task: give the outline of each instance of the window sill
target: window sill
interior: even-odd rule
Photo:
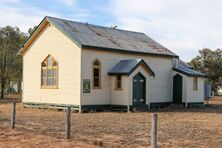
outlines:
[[[58,86],[41,86],[41,89],[59,89]]]
[[[115,91],[123,91],[123,89],[121,88],[115,88]]]
[[[92,87],[92,89],[103,89],[100,87]]]

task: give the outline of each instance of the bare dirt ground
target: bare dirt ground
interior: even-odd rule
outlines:
[[[54,110],[41,109],[21,108],[21,104],[17,104],[17,120],[15,129],[10,129],[10,119],[11,105],[6,103],[0,103],[0,146],[5,148],[10,147],[81,147],[150,147],[150,141],[151,113],[156,112],[158,113],[158,147],[222,147],[222,98],[217,97],[210,101],[211,105],[207,107],[186,108],[174,109],[165,108],[161,109],[156,109],[149,112],[125,113],[108,112],[98,113],[72,113],[72,136],[70,141],[64,140],[65,136],[65,112]]]

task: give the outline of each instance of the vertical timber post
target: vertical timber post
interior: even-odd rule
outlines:
[[[15,127],[16,113],[16,102],[12,102],[12,106],[11,115],[11,128],[14,129]]]
[[[130,106],[128,104],[127,108],[127,112],[130,113]]]
[[[66,112],[66,138],[67,140],[70,139],[71,135],[70,137],[71,133],[71,126],[70,128],[71,124],[71,120],[70,107],[67,107]]]
[[[156,113],[153,113],[152,115],[152,119],[150,120],[152,120],[151,135],[151,148],[157,148],[157,119],[158,117]]]

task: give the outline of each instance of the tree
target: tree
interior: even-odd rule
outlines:
[[[203,48],[205,49],[199,50],[199,55],[190,61],[188,64],[190,64],[193,68],[198,70],[206,74],[207,74],[206,80],[212,84],[212,89],[216,92],[217,92],[217,88],[222,85],[222,49],[217,49],[214,51],[207,48]]]
[[[7,85],[11,83],[9,82],[13,80],[17,80],[21,81],[22,69],[22,61],[21,57],[17,56],[17,52],[22,42],[26,37],[27,36],[18,29],[20,28],[15,27],[8,26],[0,28],[0,78],[1,90],[1,94],[0,98],[4,98],[4,92]]]
[[[35,31],[38,26],[34,26],[33,29],[31,26],[28,30],[29,35],[30,35]]]

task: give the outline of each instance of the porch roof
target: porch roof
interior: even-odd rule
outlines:
[[[205,76],[207,75],[205,74],[192,69],[192,67],[187,64],[184,63],[186,62],[184,62],[180,60],[179,59],[178,66],[179,67],[174,66],[173,69],[173,70],[186,75],[189,76],[206,77]]]
[[[130,59],[126,60],[122,60],[116,65],[107,73],[110,75],[130,75],[138,66],[143,65],[144,65],[144,68],[150,72],[152,76],[155,76],[155,73],[153,71],[143,59]]]

